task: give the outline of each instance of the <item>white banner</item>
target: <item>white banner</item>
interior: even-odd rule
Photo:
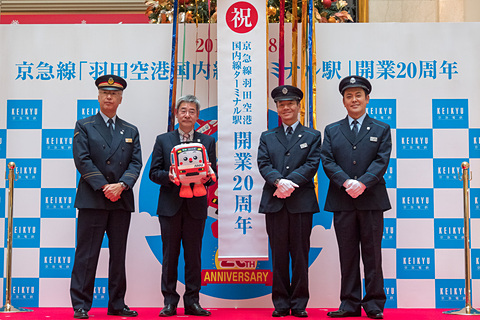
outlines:
[[[12,304],[21,307],[70,307],[69,287],[75,249],[76,211],[73,204],[78,177],[72,160],[71,141],[75,120],[97,113],[98,103],[94,78],[100,74],[113,72],[124,76],[129,83],[118,111],[120,117],[136,125],[140,131],[144,168],[134,190],[138,210],[132,216],[127,253],[127,304],[131,307],[161,307],[163,299],[160,288],[162,245],[156,209],[159,187],[148,179],[149,159],[156,135],[165,132],[167,126],[171,25],[0,25],[0,167],[13,160],[18,167],[14,193],[13,288]],[[480,23],[472,23],[394,24],[317,24],[317,117],[319,130],[347,115],[337,88],[340,78],[354,73],[370,78],[373,88],[367,110],[370,116],[391,124],[393,146],[391,162],[385,178],[392,206],[385,214],[383,262],[388,308],[461,308],[465,306],[462,184],[458,177],[461,161],[469,161],[472,173],[470,196],[473,306],[480,304],[480,118],[479,78]],[[220,107],[219,116],[228,115],[216,132],[217,74],[220,78],[218,89],[223,100],[233,105],[235,84],[225,82],[224,75],[232,72],[232,37],[216,42],[216,25],[200,25],[197,38],[194,24],[189,24],[185,33],[180,25],[179,44],[186,35],[185,60],[179,62],[179,94],[196,93],[202,104],[199,129],[216,137],[221,132],[218,148],[230,148],[229,155],[219,155],[219,181],[231,185],[218,198],[221,205],[232,204],[236,186],[234,153],[248,150],[234,150],[233,132],[237,131],[232,123],[234,114]],[[271,265],[269,261],[257,261],[255,270],[251,261],[218,261],[218,227],[215,203],[210,206],[203,240],[201,305],[207,308],[228,307],[271,308]],[[340,277],[337,246],[331,214],[323,211],[314,215],[310,254],[310,297],[308,308],[338,308]],[[108,249],[104,246],[101,252],[95,287],[94,307],[107,307]],[[278,83],[276,73],[278,24],[270,24],[268,45],[271,88]],[[6,247],[5,235],[6,191],[5,179],[0,179],[0,246]],[[251,135],[253,198],[260,196],[263,179],[254,177],[258,139]],[[261,117],[264,113],[268,92],[263,75],[260,81],[252,76],[252,87],[262,87],[255,99]],[[323,208],[328,182],[321,168],[319,174],[319,205]],[[179,295],[184,291],[184,263],[181,255],[179,263]],[[231,61],[217,68],[216,43],[221,45],[220,54]],[[262,57],[256,57],[252,66],[264,72],[266,64]],[[266,130],[266,119],[255,118],[255,130]],[[290,83],[290,61],[287,49],[285,83]],[[267,250],[266,237],[250,246]],[[237,220],[229,220],[230,233],[239,232],[232,225]],[[264,237],[264,225],[258,225],[256,231]],[[5,250],[0,250],[0,262],[5,260]],[[254,32],[264,40],[265,32]],[[259,21],[265,20],[263,13],[258,13]],[[0,274],[4,273],[4,264],[0,264]],[[227,9],[220,3],[224,17]],[[245,182],[242,172],[242,187],[246,189]],[[0,279],[3,293],[5,281]]]
[[[266,237],[264,216],[258,213],[259,205],[264,181],[259,173],[256,162],[258,141],[262,131],[266,130],[267,109],[266,38],[266,26],[264,19],[266,12],[264,0],[252,0],[248,1],[220,1],[218,5],[218,21],[217,25],[218,47],[218,67],[219,71],[218,88],[218,106],[219,138],[222,142],[218,145],[219,171],[219,253],[219,259],[250,259],[263,260],[268,259],[268,245]]]

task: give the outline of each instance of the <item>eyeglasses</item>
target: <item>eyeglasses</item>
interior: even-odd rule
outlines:
[[[180,115],[187,115],[185,114],[196,115],[197,113],[197,111],[193,109],[187,110],[189,109],[182,109],[178,110],[178,112]]]

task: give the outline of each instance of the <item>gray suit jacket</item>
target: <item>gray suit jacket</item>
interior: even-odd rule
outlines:
[[[384,211],[391,208],[383,176],[387,170],[392,147],[390,128],[388,124],[372,119],[367,114],[356,138],[350,128],[348,117],[329,125],[325,129],[324,138],[321,155],[322,163],[325,172],[330,181],[325,207],[326,211],[376,210]],[[348,179],[354,179],[363,183],[366,187],[364,193],[355,199],[351,198],[344,189],[343,184]]]
[[[257,158],[258,166],[260,173],[265,180],[259,211],[261,213],[267,213],[278,212],[284,205],[290,213],[315,213],[319,211],[318,202],[314,187],[313,178],[318,170],[320,159],[321,137],[321,133],[317,131],[299,124],[288,143],[284,132],[283,125],[262,133],[259,146]],[[275,180],[283,178],[288,179],[299,185],[291,195],[291,196],[285,199],[279,199],[273,195],[276,189],[274,185]]]
[[[109,130],[100,114],[76,121],[73,144],[73,156],[76,167],[81,175],[76,194],[75,207],[81,209],[98,209],[135,211],[134,202],[134,197],[132,189],[139,176],[142,165],[140,141],[138,129],[131,124],[117,117],[113,139],[111,138]],[[115,202],[108,200],[101,189],[105,184],[116,183],[121,181],[130,187],[123,191],[119,200]]]

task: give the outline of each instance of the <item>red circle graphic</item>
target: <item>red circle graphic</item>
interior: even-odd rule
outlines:
[[[226,13],[226,22],[229,28],[233,31],[237,33],[247,33],[253,30],[257,24],[258,20],[258,13],[255,7],[250,3],[242,1],[233,4],[229,7]]]

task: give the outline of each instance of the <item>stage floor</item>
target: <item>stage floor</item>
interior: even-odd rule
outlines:
[[[407,319],[418,320],[427,320],[462,319],[457,315],[447,315],[442,313],[446,309],[386,309],[384,313],[384,319],[395,320],[403,320]],[[243,308],[239,309],[221,308],[206,308],[213,313],[208,319],[217,320],[221,319],[236,320],[253,319],[251,320],[264,319],[274,319],[270,316],[274,308],[249,309]],[[73,310],[70,308],[30,308],[34,312],[18,313],[0,313],[0,319],[28,319],[35,320],[40,319],[44,320],[57,319],[73,319]],[[159,319],[158,315],[161,309],[159,308],[131,308],[139,312],[139,316],[135,319]],[[90,319],[100,320],[101,319],[129,319],[124,317],[107,316],[107,310],[104,308],[95,308],[89,311]],[[308,308],[309,318],[314,319],[332,319],[325,314],[335,309]],[[171,317],[171,319],[180,318],[202,318],[193,316],[185,316],[181,307],[177,316]],[[355,319],[368,319],[364,313],[361,318],[352,318]],[[288,316],[287,318],[294,320],[294,316]]]

